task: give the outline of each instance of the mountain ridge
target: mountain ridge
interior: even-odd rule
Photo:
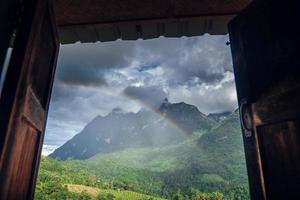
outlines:
[[[185,193],[191,188],[195,188],[200,191],[209,192],[220,191],[229,197],[235,191],[242,191],[244,197],[239,199],[249,199],[247,191],[248,186],[245,160],[238,112],[235,111],[208,130],[200,130],[193,132],[191,136],[180,142],[162,146],[135,147],[129,148],[119,149],[115,151],[98,153],[85,160],[78,160],[56,161],[65,167],[69,168],[72,173],[82,169],[88,170],[83,173],[83,177],[89,178],[91,174],[99,179],[101,184],[110,185],[114,188],[116,184],[121,187],[125,186],[130,187],[133,191],[156,195],[163,197],[170,197],[178,191]],[[135,116],[132,113],[127,116]],[[59,170],[56,173],[64,173]]]
[[[223,111],[225,112],[220,112],[210,113],[206,116],[208,117],[217,122],[218,122],[224,119],[231,114],[232,114],[232,111]]]
[[[170,103],[166,98],[157,111],[157,113],[146,110],[140,110],[139,112],[135,113],[112,112],[105,116],[100,115],[94,118],[91,122],[87,124],[81,132],[77,134],[63,145],[57,149],[52,154],[48,155],[58,160],[65,160],[70,158],[75,159],[87,159],[98,153],[107,153],[133,147],[163,146],[177,143],[184,140],[194,132],[200,130],[207,130],[213,127],[217,123],[199,111],[197,107],[183,102],[175,103]]]

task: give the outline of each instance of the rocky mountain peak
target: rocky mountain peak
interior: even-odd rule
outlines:
[[[125,113],[119,109],[113,109],[111,113],[103,117],[96,117],[91,123],[87,124],[85,128],[62,146],[53,152],[50,156],[59,159],[64,160],[69,158],[80,159],[87,159],[98,153],[102,153],[115,151],[127,148],[142,146],[162,146],[177,143],[185,139],[182,133],[177,127],[181,127],[187,133],[192,135],[193,132],[201,129],[206,130],[210,129],[214,125],[214,121],[210,119],[198,110],[196,106],[190,105],[183,102],[177,103],[170,103],[166,97],[162,103],[159,110],[165,117],[163,118],[150,110],[142,110],[137,113]],[[178,126],[176,127],[171,123],[169,123],[170,120]]]

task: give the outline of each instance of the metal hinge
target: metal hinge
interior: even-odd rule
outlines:
[[[246,99],[242,99],[240,102],[239,110],[241,122],[242,127],[243,131],[245,137],[248,138],[252,136],[253,127],[253,123],[251,115],[251,111]]]

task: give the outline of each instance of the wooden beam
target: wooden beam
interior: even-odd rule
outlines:
[[[113,0],[108,1],[104,0],[55,0],[55,7],[57,22],[60,27],[71,26],[95,24],[101,24],[147,20],[145,21],[168,19],[180,19],[196,17],[207,17],[235,15],[245,8],[249,4],[251,0],[203,0],[199,1],[191,0]]]

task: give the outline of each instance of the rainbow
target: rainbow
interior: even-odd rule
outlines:
[[[165,115],[144,102],[141,101],[137,99],[131,97],[122,93],[111,90],[105,87],[96,86],[94,85],[90,85],[86,86],[78,84],[73,84],[61,83],[64,85],[73,87],[86,88],[92,89],[104,94],[116,97],[122,98],[126,100],[133,101],[139,104],[140,106],[145,108],[160,118],[166,122],[171,126],[177,130],[186,137],[190,137],[190,133],[182,127],[178,125],[175,121],[169,118]]]

